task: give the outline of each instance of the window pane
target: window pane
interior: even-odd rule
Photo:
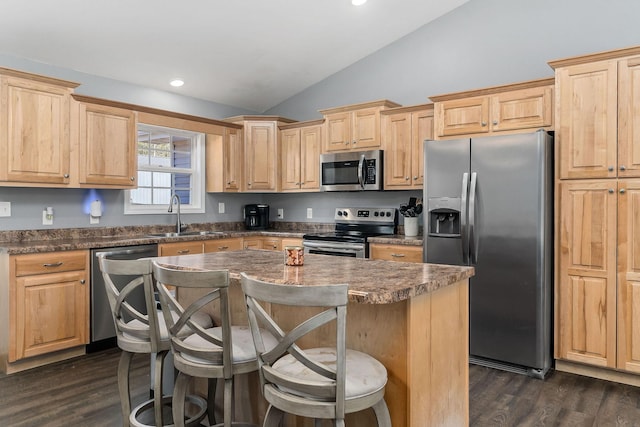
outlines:
[[[134,190],[131,190],[130,195],[130,200],[132,204],[139,204],[148,205],[152,203],[152,196],[150,188],[138,188]]]
[[[168,207],[171,195],[171,191],[168,189],[154,189],[153,192],[154,204],[158,204],[165,205]]]

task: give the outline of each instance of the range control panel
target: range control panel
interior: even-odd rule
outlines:
[[[336,211],[334,219],[339,222],[353,222],[357,223],[376,222],[383,222],[394,223],[396,218],[396,208],[336,208]]]

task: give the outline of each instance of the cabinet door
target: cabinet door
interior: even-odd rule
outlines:
[[[186,242],[165,243],[158,245],[159,256],[174,256],[178,255],[199,254],[203,253],[203,241],[188,241]]]
[[[523,129],[539,128],[552,126],[553,110],[553,90],[551,86],[544,86],[502,93],[491,96],[490,101],[490,117],[491,131],[496,132]]]
[[[9,354],[9,361],[13,361],[81,345],[88,343],[89,331],[88,307],[89,289],[86,270],[80,271],[23,276],[16,279],[15,318],[15,326],[11,328],[15,335]]]
[[[243,154],[242,130],[238,129],[225,128],[224,135],[223,148],[224,187],[224,191],[232,192],[236,192],[240,191],[241,187],[242,166],[244,161]]]
[[[134,111],[108,106],[84,103],[80,103],[79,130],[79,170],[80,174],[79,181],[82,184],[107,185],[122,188],[136,187],[137,164],[136,131],[136,117]]]
[[[616,213],[617,200],[615,180],[564,182],[560,183],[559,261],[560,265],[556,286],[558,316],[556,320],[556,357],[573,361],[605,367],[615,367],[616,355]]]
[[[324,151],[326,152],[350,150],[351,146],[351,133],[352,119],[351,112],[344,112],[327,115],[325,118],[325,142]]]
[[[433,128],[434,123],[433,110],[417,111],[411,113],[412,131],[412,154],[411,159],[412,183],[414,188],[422,188],[424,181],[424,140],[434,139]]]
[[[0,80],[0,146],[3,152],[3,158],[0,162],[0,179],[6,181],[66,185],[69,181],[69,166],[70,144],[69,130],[70,108],[70,90],[24,79],[2,76]]]
[[[243,248],[243,243],[241,238],[228,238],[224,239],[219,239],[209,240],[204,242],[204,253],[213,252],[221,252],[239,250]]]
[[[396,113],[398,114],[383,115],[384,149],[385,149],[384,172],[385,188],[389,189],[393,188],[395,189],[410,188],[412,183],[411,179],[412,155],[412,126],[410,113]]]
[[[262,248],[265,249],[269,250],[278,251],[282,249],[281,246],[281,240],[280,238],[270,237],[265,237],[263,238],[262,239]]]
[[[617,150],[617,63],[613,61],[602,61],[566,67],[556,70],[556,82],[559,93],[556,114],[556,142],[560,151],[560,178],[603,178],[616,176]]]
[[[309,191],[312,190],[319,190],[320,186],[320,173],[319,164],[320,148],[322,140],[322,126],[318,125],[304,127],[300,129],[300,161],[301,173],[301,189]]]
[[[243,242],[243,245],[244,249],[263,249],[263,242],[261,238],[245,238]]]
[[[436,132],[438,137],[443,137],[470,134],[479,134],[489,132],[489,101],[488,97],[474,97],[440,102],[435,104],[435,110]]]
[[[618,98],[618,176],[623,177],[640,177],[640,56],[620,61],[618,65],[619,75]]]
[[[300,128],[281,130],[281,187],[283,191],[288,190],[299,190],[301,185],[301,158],[300,135]]]
[[[640,373],[640,237],[640,179],[630,180],[619,180],[618,189],[618,310],[618,369]]]
[[[381,143],[380,134],[380,117],[379,108],[363,108],[352,112],[353,127],[352,138],[352,149],[357,150],[375,149],[380,148]]]
[[[245,170],[247,191],[275,191],[277,186],[277,165],[279,160],[277,143],[276,126],[275,122],[256,121],[258,122],[245,122],[245,140],[246,168]]]

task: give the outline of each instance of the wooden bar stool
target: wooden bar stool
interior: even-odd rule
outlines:
[[[321,419],[331,419],[336,426],[345,427],[345,414],[373,408],[379,427],[391,427],[390,415],[384,397],[387,375],[386,368],[374,358],[364,353],[346,348],[346,312],[348,300],[348,285],[307,286],[275,284],[249,277],[242,272],[241,283],[245,296],[249,319],[258,356],[262,392],[269,405],[263,427],[275,427],[280,425],[286,413],[315,419],[318,426]],[[271,304],[300,307],[322,307],[319,314],[316,310],[293,328],[288,328],[274,320],[266,309]],[[302,348],[296,343],[308,334],[321,328],[325,329],[329,323],[336,326],[335,347]],[[271,350],[266,346],[261,334],[257,332],[259,327],[264,327],[278,339],[278,344]]]
[[[124,426],[147,426],[141,419],[143,414],[153,408],[154,426],[170,425],[170,421],[163,412],[163,407],[170,406],[172,396],[163,396],[162,384],[164,361],[170,349],[170,340],[164,321],[155,301],[151,265],[149,259],[133,260],[112,260],[108,258],[108,252],[98,254],[100,268],[104,278],[107,294],[115,326],[118,346],[122,351],[118,369],[118,382]],[[154,359],[153,398],[131,409],[131,396],[129,382],[129,373],[132,359],[135,354],[156,354]],[[198,425],[206,413],[206,401],[196,396],[189,396],[189,400],[200,409],[187,421],[187,425]],[[198,321],[206,327],[213,325],[209,316],[199,316]],[[143,296],[144,308],[138,305]]]
[[[257,360],[250,329],[246,326],[232,326],[228,296],[229,278],[227,270],[201,270],[195,271],[177,270],[161,265],[153,261],[153,274],[159,292],[161,304],[170,337],[175,366],[178,372],[173,398],[173,416],[175,420],[183,420],[184,399],[189,382],[193,377],[208,378],[209,425],[216,423],[213,402],[217,379],[224,379],[223,422],[215,425],[231,426],[254,425],[240,422],[232,422],[233,379],[235,375],[257,371]],[[184,309],[166,285],[174,286],[179,294],[181,288],[197,288],[205,290],[205,294]],[[221,326],[207,329],[203,328],[193,321],[193,316],[201,311],[205,306],[218,311]],[[268,334],[264,337],[265,345],[270,349],[275,343],[275,338]],[[177,318],[170,315],[173,311],[178,314]],[[177,421],[176,426],[181,427],[181,423]]]

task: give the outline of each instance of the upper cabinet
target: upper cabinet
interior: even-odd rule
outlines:
[[[556,70],[556,85],[558,91],[557,126],[557,139],[559,143],[559,173],[561,179],[586,178],[640,177],[640,117],[637,113],[637,106],[640,102],[640,56],[633,56],[617,58],[607,54],[596,54],[576,60],[569,59],[549,62]],[[624,51],[613,51],[620,54],[640,54],[639,49]]]
[[[322,142],[322,120],[306,122],[300,122],[280,127],[281,151],[281,165],[280,174],[282,191],[319,191],[319,163],[320,149]]]
[[[326,152],[379,149],[381,145],[380,130],[380,112],[388,108],[399,107],[399,104],[385,100],[351,105],[319,111],[325,118],[324,131],[324,142],[322,152]]]
[[[382,122],[382,147],[385,151],[384,164],[384,188],[388,190],[395,190],[418,189],[422,188],[424,180],[424,164],[423,145],[425,140],[433,138],[433,121],[434,111],[433,104],[424,104],[408,107],[401,107],[388,109],[381,112]]]
[[[481,135],[523,132],[541,128],[553,129],[553,92],[554,79],[550,78],[482,89],[436,96],[431,96],[430,100],[435,103],[434,123],[436,139],[444,139],[461,136]]]
[[[4,154],[0,163],[0,180],[3,185],[15,185],[68,186],[71,177],[70,162],[70,131],[69,126],[71,93],[78,84],[28,73],[0,68],[0,148]]]
[[[77,126],[73,127],[73,131],[77,131],[79,154],[79,184],[97,187],[135,188],[136,184],[137,169],[136,134],[136,113],[130,109],[119,107],[116,103],[77,95],[72,95],[75,101],[72,110],[77,116]],[[75,116],[71,123],[75,123]]]
[[[207,133],[206,140],[206,192],[239,192],[242,188],[242,177],[244,160],[243,155],[243,146],[242,131],[241,127],[230,127],[234,125],[229,124],[229,126],[219,126]]]
[[[243,190],[249,192],[274,192],[279,191],[279,165],[280,161],[279,142],[280,134],[278,130],[278,126],[294,122],[293,120],[274,116],[237,116],[225,120],[244,126],[244,186]]]

